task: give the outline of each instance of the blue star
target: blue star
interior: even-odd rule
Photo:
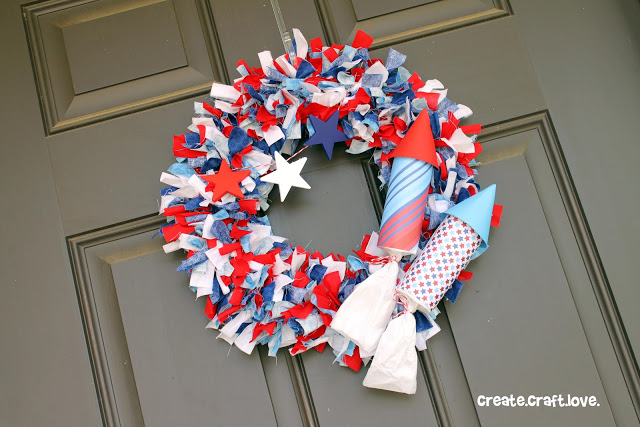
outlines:
[[[329,159],[332,158],[333,147],[335,143],[349,140],[349,138],[342,132],[337,129],[339,116],[339,112],[337,109],[326,122],[312,115],[308,116],[315,132],[304,144],[306,146],[322,144]]]

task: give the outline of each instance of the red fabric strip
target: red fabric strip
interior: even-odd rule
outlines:
[[[179,224],[175,224],[170,226],[166,226],[162,228],[162,233],[167,243],[176,240],[180,234],[189,234],[195,231],[195,226],[190,226]]]
[[[238,305],[236,305],[224,311],[218,315],[218,321],[221,323],[225,323],[228,318],[234,313],[242,308],[242,306]]]
[[[352,356],[346,355],[346,353],[343,357],[343,362],[350,368],[356,372],[360,370],[362,363],[362,359],[361,359],[358,346],[356,346],[353,352]]]
[[[234,243],[228,244],[224,244],[219,250],[219,251],[221,255],[225,255],[230,253],[236,250],[238,250],[242,248],[242,246],[240,242],[236,242]]]
[[[364,48],[368,49],[372,44],[373,42],[373,38],[368,34],[360,30],[358,30],[351,45],[353,47],[357,49],[358,48]]]
[[[207,317],[210,320],[214,318],[215,316],[216,305],[214,305],[209,297],[207,297],[206,302],[204,313]]]
[[[464,270],[466,271],[461,271],[458,277],[458,280],[469,280],[472,278],[473,274],[472,272],[468,271]]]
[[[182,145],[186,142],[184,135],[173,136],[173,152],[175,157],[192,158],[202,157],[206,156],[206,152],[192,150],[186,148]]]
[[[239,200],[238,203],[240,207],[240,210],[245,211],[251,215],[257,214],[257,210],[258,200],[256,199],[245,199],[243,200]]]
[[[493,211],[492,213],[491,226],[495,227],[499,227],[500,226],[503,209],[503,205],[494,205]]]
[[[220,110],[213,107],[205,102],[203,102],[203,108],[209,112],[211,114],[217,117],[221,117],[223,112]]]
[[[244,295],[244,289],[240,287],[237,286],[233,289],[231,297],[228,299],[230,305],[236,306],[240,304]]]
[[[310,315],[314,308],[313,304],[309,301],[307,301],[301,305],[297,305],[290,309],[283,312],[282,314],[287,321],[292,318],[306,319]]]

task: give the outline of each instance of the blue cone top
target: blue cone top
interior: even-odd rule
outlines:
[[[488,247],[488,241],[495,198],[496,188],[495,183],[475,195],[448,209],[446,214],[455,216],[473,228],[476,233],[481,237],[483,241],[473,257],[474,258],[483,253]]]

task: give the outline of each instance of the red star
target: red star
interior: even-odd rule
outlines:
[[[224,194],[231,194],[239,199],[243,199],[243,194],[239,184],[243,180],[250,175],[250,170],[236,171],[232,171],[227,161],[222,161],[219,171],[213,175],[200,175],[200,178],[208,183],[206,188],[207,192],[213,189],[212,201],[217,202]]]

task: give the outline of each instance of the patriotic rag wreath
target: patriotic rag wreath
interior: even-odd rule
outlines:
[[[322,352],[328,343],[339,364],[357,371],[373,357],[364,386],[415,394],[417,360],[414,348],[425,349],[427,339],[437,333],[437,305],[443,297],[454,303],[463,285],[460,280],[472,277],[464,270],[468,262],[486,249],[490,225],[498,225],[501,207],[494,209],[495,185],[481,192],[475,179],[474,160],[482,148],[475,140],[481,125],[459,126],[460,120],[472,115],[470,108],[447,99],[447,91],[438,80],[424,80],[402,67],[406,56],[390,48],[386,62],[370,58],[368,50],[373,38],[359,31],[351,45],[324,46],[319,38],[307,42],[298,30],[293,30],[295,55],[282,55],[274,60],[268,51],[259,53],[260,68],[251,68],[243,61],[238,62],[239,77],[232,86],[213,83],[209,99],[195,103],[195,115],[187,133],[174,137],[173,151],[177,161],[159,179],[168,186],[162,190],[160,212],[169,221],[160,230],[166,240],[165,251],[187,250],[188,254],[177,270],[190,272],[190,287],[198,297],[206,297],[205,315],[211,320],[207,327],[220,330],[219,337],[250,355],[256,344],[267,344],[271,357],[286,346],[292,355],[314,348]],[[382,186],[388,186],[380,232],[365,236],[356,255],[310,253],[273,234],[267,215],[268,196],[276,183],[283,201],[291,187],[310,188],[300,174],[307,158],[296,158],[307,146],[321,144],[330,159],[336,142],[346,142],[348,153],[357,154],[372,150]]]

